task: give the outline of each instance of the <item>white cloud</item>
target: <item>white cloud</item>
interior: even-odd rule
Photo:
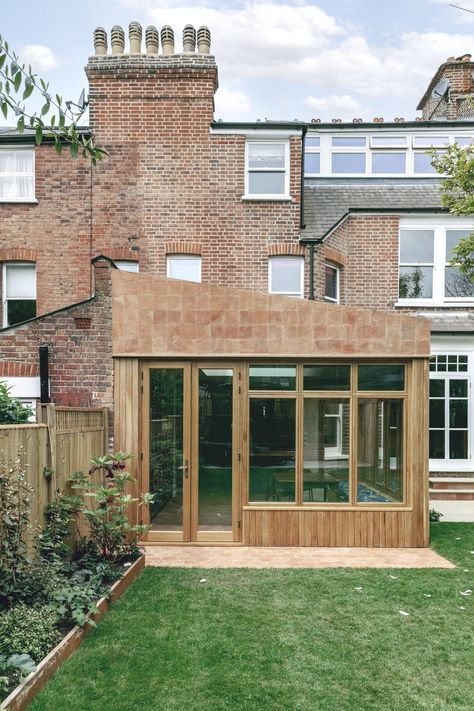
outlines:
[[[60,64],[53,52],[49,47],[43,45],[33,44],[29,44],[21,47],[19,53],[20,60],[27,65],[31,64],[33,71],[48,71],[57,68]]]
[[[362,117],[367,114],[368,109],[348,94],[344,95],[332,95],[320,97],[309,96],[304,99],[303,103],[315,111],[315,116],[326,120],[334,118],[339,118],[345,121],[349,121],[353,118]]]
[[[250,99],[243,91],[237,90],[230,90],[223,88],[219,88],[215,96],[215,104],[216,108],[215,113],[216,117],[231,116],[231,117],[240,118],[250,112],[251,106]]]

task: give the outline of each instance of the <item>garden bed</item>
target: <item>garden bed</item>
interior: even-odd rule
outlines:
[[[92,628],[89,623],[81,627],[76,626],[68,632],[65,636],[38,665],[36,670],[27,676],[9,695],[0,705],[0,709],[7,709],[11,711],[20,711],[25,708],[39,691],[43,688],[50,678],[64,661],[69,658]],[[101,598],[97,604],[97,612],[90,613],[87,617],[97,623],[104,615],[112,603],[119,599],[132,582],[137,578],[144,568],[145,562],[145,556],[143,555],[130,566],[119,580],[112,585],[109,596]]]

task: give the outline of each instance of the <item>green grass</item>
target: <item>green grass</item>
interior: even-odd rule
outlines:
[[[453,570],[363,570],[337,569],[315,570],[220,570],[148,568],[29,707],[33,711],[175,711],[350,710],[472,710],[474,706],[474,654],[473,635],[474,599],[462,597],[459,592],[474,585],[474,524],[436,524],[431,527],[433,548],[460,566]],[[400,617],[399,610],[410,612],[407,618]]]

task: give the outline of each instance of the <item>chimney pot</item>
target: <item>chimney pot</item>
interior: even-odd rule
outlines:
[[[211,34],[209,29],[205,26],[201,26],[197,32],[197,40],[198,50],[199,54],[210,54]]]
[[[170,26],[166,25],[161,28],[161,40],[163,55],[170,55],[174,54],[174,34],[173,30]]]
[[[189,24],[184,27],[183,34],[183,53],[194,53],[196,48],[196,29],[191,25]]]
[[[123,54],[125,46],[125,36],[124,31],[122,27],[118,25],[113,25],[111,32],[111,48],[112,54]]]
[[[107,34],[104,28],[100,27],[97,27],[94,32],[93,39],[94,37],[94,47],[96,55],[107,55]]]
[[[352,121],[354,123],[362,123],[363,121],[363,119],[361,118],[353,118]]]
[[[148,26],[146,30],[145,36],[146,52],[148,54],[158,54],[159,48],[159,34],[157,28],[154,26]]]
[[[403,123],[405,121],[404,117],[395,117],[394,120],[395,123]]]
[[[456,61],[456,60],[455,56],[449,56],[446,61],[447,62],[452,62]]]
[[[139,22],[133,21],[129,25],[129,30],[130,54],[141,54],[142,27]]]

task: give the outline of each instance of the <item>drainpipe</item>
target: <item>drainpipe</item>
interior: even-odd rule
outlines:
[[[304,189],[305,149],[305,139],[308,128],[307,126],[302,126],[301,145],[301,170],[300,193],[300,229],[304,229],[306,228],[304,212]]]
[[[49,393],[49,354],[47,345],[39,346],[39,360],[40,382],[40,403],[50,403],[51,401]]]
[[[309,300],[314,300],[314,244],[312,241],[309,245],[309,256],[310,260],[309,271]]]

